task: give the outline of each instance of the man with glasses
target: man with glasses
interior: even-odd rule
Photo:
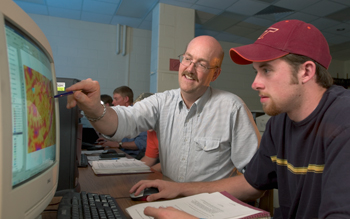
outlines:
[[[220,73],[224,53],[218,41],[209,36],[200,36],[193,39],[188,45],[184,54],[180,56],[181,63],[179,69],[178,77],[180,88],[155,94],[137,103],[132,107],[114,107],[106,109],[99,104],[99,82],[88,79],[69,87],[67,91],[75,90],[74,94],[68,98],[68,109],[78,104],[89,118],[95,128],[113,140],[118,141],[125,137],[131,138],[143,131],[151,129],[156,131],[159,142],[159,153],[162,169],[162,173],[177,182],[201,181],[211,181],[229,177],[235,167],[241,171],[248,163],[257,149],[260,141],[260,135],[249,110],[242,100],[234,94],[209,87],[210,83],[216,80]]]

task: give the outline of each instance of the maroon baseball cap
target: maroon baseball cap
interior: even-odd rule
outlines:
[[[328,44],[322,33],[314,26],[299,20],[285,20],[275,23],[270,27],[252,44],[238,47],[230,49],[230,57],[235,63],[243,65],[252,63],[253,62],[262,62],[274,60],[290,53],[309,57],[323,66],[328,69],[330,63],[332,58],[331,57]]]

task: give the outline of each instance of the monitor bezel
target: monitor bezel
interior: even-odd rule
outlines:
[[[0,66],[2,66],[0,69],[0,101],[1,103],[0,110],[0,178],[1,182],[0,187],[0,218],[37,218],[51,201],[56,191],[58,180],[59,156],[59,114],[58,101],[55,99],[56,131],[56,159],[53,165],[39,175],[17,187],[12,187],[12,136],[12,117],[10,116],[12,112],[11,106],[10,87],[9,69],[7,59],[7,50],[5,30],[5,20],[20,30],[36,43],[44,52],[50,61],[54,89],[54,93],[57,94],[57,88],[53,57],[51,48],[47,39],[44,34],[32,19],[18,6],[11,0],[4,0],[0,2]]]

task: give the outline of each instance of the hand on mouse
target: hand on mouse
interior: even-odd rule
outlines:
[[[159,207],[161,208],[146,207],[144,211],[144,214],[148,216],[154,217],[156,219],[179,219],[177,218],[186,219],[197,219],[197,217],[195,217],[184,212],[179,210],[172,207],[165,207],[167,208]]]
[[[167,199],[169,199],[177,197],[182,194],[181,193],[181,183],[172,182],[156,179],[158,180],[142,180],[140,181],[131,188],[129,192],[131,193],[135,193],[135,195],[137,195],[146,188],[148,188],[153,187],[158,188],[159,192],[148,196],[146,200],[149,201],[154,201],[162,198]]]

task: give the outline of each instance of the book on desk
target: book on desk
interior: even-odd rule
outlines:
[[[147,173],[152,172],[149,166],[148,166],[143,162],[139,160],[126,158],[119,158],[117,159],[103,160],[99,160],[91,161],[89,162],[92,167],[92,169],[96,175],[121,174],[130,173]]]

